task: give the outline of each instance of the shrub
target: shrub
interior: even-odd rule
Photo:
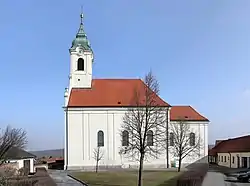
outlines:
[[[0,186],[30,186],[34,185],[36,181],[31,179],[26,176],[25,176],[27,172],[24,168],[19,169],[19,170],[14,166],[11,164],[5,164],[5,165],[1,167],[0,172]]]
[[[6,182],[6,186],[33,186],[37,181],[38,180],[34,180],[27,178],[20,178],[22,177],[18,178],[8,179]]]
[[[185,172],[179,176],[177,182],[177,186],[201,186],[204,178],[208,170],[208,164],[198,164],[191,169]]]

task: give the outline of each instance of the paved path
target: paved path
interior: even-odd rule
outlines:
[[[83,184],[68,176],[68,173],[66,171],[56,170],[48,170],[48,172],[51,178],[55,181],[58,186],[83,186]]]
[[[212,172],[208,172],[204,179],[202,186],[225,186],[224,175],[222,173]]]

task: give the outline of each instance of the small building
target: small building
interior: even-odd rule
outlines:
[[[24,150],[13,147],[7,153],[5,159],[6,159],[6,163],[16,163],[16,168],[19,169],[24,168],[27,173],[33,173],[35,172],[34,165],[34,161],[36,157],[36,156]]]
[[[228,167],[233,168],[246,168],[250,167],[250,135],[246,135],[248,136],[244,136],[236,138],[226,140],[222,140],[218,141],[214,148],[210,149],[209,152],[209,161],[210,163],[214,163],[219,165]]]

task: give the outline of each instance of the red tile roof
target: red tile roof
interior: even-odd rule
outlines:
[[[135,89],[142,95],[144,94],[146,86],[142,80],[138,79],[94,79],[92,82],[92,89],[72,89],[70,95],[68,107],[119,107],[136,106],[133,100],[135,93]],[[169,107],[167,106],[171,106],[159,97],[160,96],[155,95],[155,102],[157,106],[164,106]],[[143,95],[142,98],[141,102],[143,102]]]
[[[212,152],[220,153],[237,152],[250,152],[250,135],[246,135],[248,136],[244,136],[236,138],[225,140],[224,140],[219,143],[212,149],[214,151]]]
[[[217,153],[215,149],[213,148],[208,150],[208,155],[211,156],[216,156]]]
[[[197,112],[195,109],[190,106],[172,106],[170,113],[170,120],[173,121],[177,121],[181,119],[188,121],[209,121],[209,120]]]
[[[68,107],[123,107],[136,106],[133,100],[135,92],[135,90],[139,90],[140,95],[144,95],[145,90],[146,86],[141,79],[94,79],[92,82],[92,88],[90,89],[73,88],[71,91],[68,104]],[[195,110],[190,106],[173,106],[170,112],[170,119],[176,121],[184,118],[185,120],[192,121],[208,121],[208,119],[201,115]],[[155,95],[155,102],[157,106],[162,106],[171,107],[171,106],[162,99],[159,96]],[[143,107],[143,96],[140,102],[141,102]]]
[[[53,163],[57,161],[63,161],[65,159],[63,158],[50,158],[45,161],[48,163]]]

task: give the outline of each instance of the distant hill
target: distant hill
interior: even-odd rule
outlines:
[[[64,157],[64,149],[52,149],[54,150],[50,150],[34,151],[28,151],[31,153],[37,156],[37,158],[46,157],[52,156],[53,157]]]

